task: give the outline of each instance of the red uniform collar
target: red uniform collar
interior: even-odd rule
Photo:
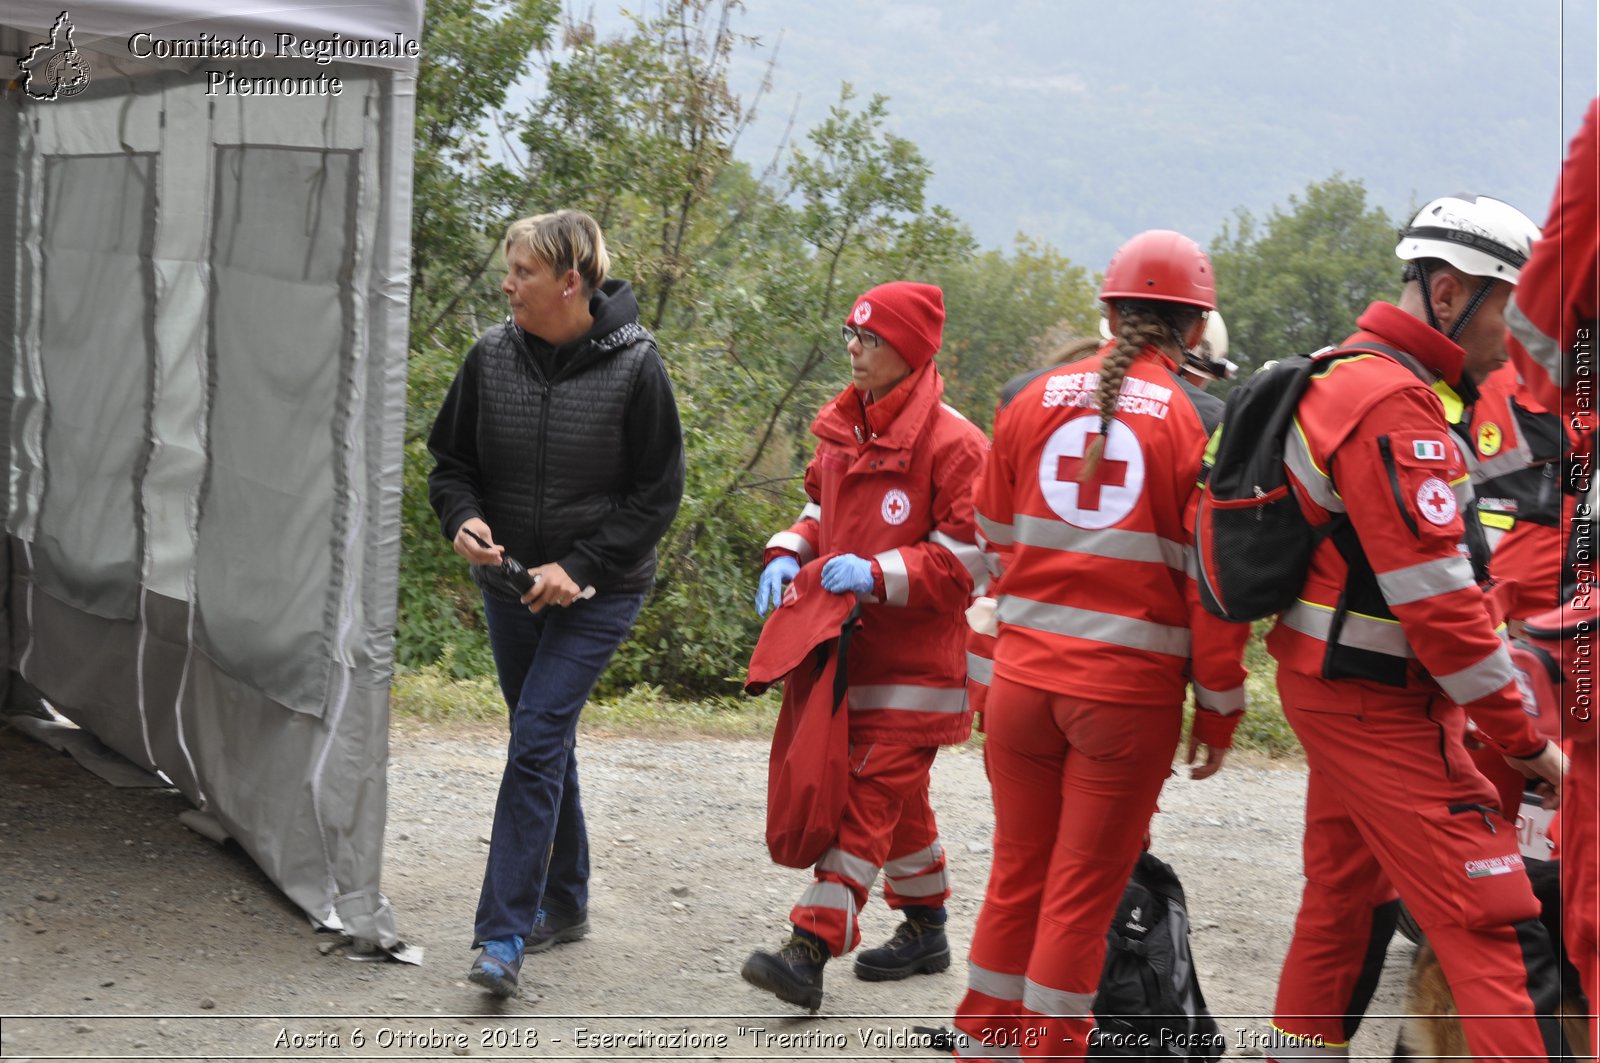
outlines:
[[[1389,303],[1375,302],[1357,319],[1358,331],[1345,342],[1344,346],[1359,345],[1363,342],[1380,342],[1397,348],[1409,354],[1455,389],[1462,389],[1465,352],[1459,345],[1421,320]]]
[[[944,385],[935,363],[931,362],[910,375],[878,402],[863,402],[864,394],[851,384],[820,410],[811,427],[812,432],[820,438],[847,443],[863,443],[871,439],[890,448],[907,448],[912,446],[929,414],[942,396]]]

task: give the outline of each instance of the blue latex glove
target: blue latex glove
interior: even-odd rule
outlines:
[[[798,561],[793,557],[785,555],[776,557],[768,563],[761,575],[756,600],[756,608],[759,616],[764,616],[781,602],[784,585],[794,579],[800,568]]]
[[[852,592],[867,594],[872,592],[874,585],[871,561],[852,554],[843,554],[830,559],[824,564],[821,575],[822,588],[830,592],[840,594]]]

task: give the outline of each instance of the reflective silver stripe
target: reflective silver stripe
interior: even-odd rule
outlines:
[[[1397,606],[1466,589],[1473,589],[1477,587],[1470,561],[1457,555],[1419,564],[1377,575],[1377,582],[1386,602],[1391,606]]]
[[[1481,483],[1534,465],[1531,449],[1520,434],[1516,445],[1488,459],[1480,459],[1472,472],[1473,483]],[[1518,425],[1519,433],[1522,426]]]
[[[944,848],[939,840],[935,839],[933,843],[922,849],[887,862],[884,866],[884,873],[890,877],[912,875],[925,871],[944,857]]]
[[[948,688],[892,684],[876,685],[850,686],[848,690],[848,703],[851,709],[897,710],[957,714],[966,710],[966,687]]]
[[[1040,602],[1016,596],[1001,595],[997,615],[1000,622],[1067,636],[1184,658],[1190,655],[1190,633],[1187,628],[1175,627],[1110,613]]]
[[[1477,504],[1477,496],[1470,477],[1463,477],[1462,479],[1451,484],[1452,491],[1456,498],[1458,507],[1463,513],[1475,511]]]
[[[824,908],[845,911],[853,922],[856,911],[854,897],[848,887],[838,882],[813,882],[801,896],[798,902],[798,907],[809,907]]]
[[[1020,1046],[986,1046],[957,1029],[952,1035],[954,1057],[959,1060],[1021,1060]]]
[[[949,887],[949,878],[947,870],[941,869],[940,871],[921,876],[903,879],[891,879],[895,892],[904,897],[927,897],[943,894]]]
[[[1316,1043],[1314,1039],[1290,1033],[1274,1025],[1271,1032],[1271,1049],[1268,1055],[1273,1059],[1281,1061],[1302,1059],[1309,1060],[1341,1060],[1349,1057],[1349,1043],[1339,1043],[1331,1046]]]
[[[1215,691],[1195,682],[1193,686],[1197,703],[1201,706],[1223,715],[1231,715],[1245,710],[1246,706],[1245,688],[1241,686],[1227,690]]]
[[[1485,542],[1491,557],[1498,548],[1502,539],[1506,533],[1506,529],[1497,528],[1488,524],[1481,525],[1485,538]]]
[[[1112,559],[1157,563],[1182,571],[1185,566],[1185,545],[1151,533],[1124,530],[1079,528],[1056,520],[1025,515],[1017,517],[1015,525],[1015,542],[1031,546],[1080,553]]]
[[[1547,335],[1530,321],[1513,298],[1505,313],[1505,319],[1508,327],[1533,359],[1547,372],[1558,387],[1565,389],[1568,385],[1568,364],[1556,340]]]
[[[813,502],[808,504],[802,509],[799,520],[803,520],[810,519],[820,521],[822,515],[822,511],[819,504]]]
[[[1500,690],[1514,679],[1514,669],[1506,646],[1502,643],[1491,654],[1472,666],[1450,674],[1435,677],[1441,689],[1457,704],[1466,705]]]
[[[1351,613],[1346,615],[1339,640],[1341,645],[1399,657],[1413,656],[1399,621],[1388,621]],[[1331,608],[1298,600],[1280,615],[1281,622],[1292,629],[1327,642],[1331,631],[1333,612]]]
[[[969,959],[968,968],[968,988],[998,1000],[1020,1002],[1024,999],[1025,979],[1023,974],[1009,974],[990,970],[982,967]]]
[[[817,870],[839,874],[869,889],[878,876],[879,868],[867,860],[845,852],[837,848],[829,848],[816,863]]]
[[[975,513],[977,526],[988,542],[1001,546],[1008,546],[1013,544],[1013,525],[996,522],[987,518],[981,513]]]
[[[1059,1018],[1086,1018],[1090,1016],[1094,993],[1076,993],[1044,986],[1028,978],[1025,982],[1023,1001],[1026,1008],[1040,1015]]]
[[[909,599],[909,574],[905,559],[897,548],[874,555],[873,560],[877,562],[882,572],[884,587],[883,604],[891,606],[905,606]]]
[[[815,558],[816,554],[810,543],[801,536],[796,533],[788,531],[781,531],[772,536],[766,544],[766,549],[784,549],[796,554],[802,565]]]
[[[969,680],[980,683],[986,686],[992,685],[993,677],[993,663],[991,659],[969,651],[967,655],[967,671]]]
[[[1297,418],[1285,438],[1285,463],[1313,501],[1329,512],[1345,512],[1346,507],[1334,489],[1331,480],[1317,468]]]
[[[935,529],[928,537],[930,542],[942,546],[950,551],[968,572],[975,585],[985,580],[987,573],[983,552],[976,543],[964,542]]]

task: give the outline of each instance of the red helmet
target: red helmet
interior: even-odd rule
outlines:
[[[1118,249],[1107,268],[1099,298],[1104,301],[1116,299],[1139,299],[1183,303],[1209,310],[1216,310],[1214,274],[1209,259],[1197,243],[1180,233],[1169,230],[1148,230],[1131,238]]]

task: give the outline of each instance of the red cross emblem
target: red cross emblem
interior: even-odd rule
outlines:
[[[904,523],[910,515],[911,506],[909,498],[905,492],[898,488],[893,488],[886,493],[881,504],[881,515],[885,522],[892,525],[898,525]]]
[[[1448,524],[1457,515],[1457,502],[1454,494],[1449,485],[1439,478],[1431,476],[1419,486],[1416,493],[1416,503],[1421,514],[1430,523],[1441,526]]]
[[[1114,460],[1103,454],[1093,477],[1086,481],[1077,481],[1085,462],[1085,457],[1063,455],[1058,459],[1056,473],[1057,479],[1064,482],[1077,482],[1077,504],[1079,509],[1097,511],[1100,507],[1100,491],[1102,486],[1120,487],[1125,485],[1129,462]],[[1097,436],[1091,435],[1085,438],[1085,452]]]

